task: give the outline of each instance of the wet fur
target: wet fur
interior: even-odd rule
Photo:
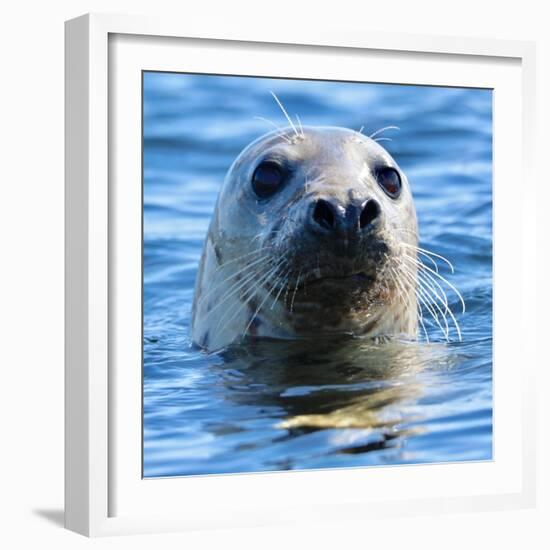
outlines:
[[[204,349],[215,350],[246,337],[295,338],[342,333],[371,337],[392,336],[417,337],[416,268],[411,264],[406,278],[400,275],[403,254],[416,261],[417,225],[413,200],[406,177],[385,149],[372,139],[348,129],[328,127],[305,127],[298,132],[290,128],[273,132],[252,143],[239,156],[230,169],[220,192],[205,244],[195,288],[192,324],[192,340]],[[337,239],[308,231],[312,203],[319,198],[329,198],[350,209],[373,197],[383,209],[374,229],[365,237],[360,239]],[[268,157],[292,165],[292,176],[283,189],[268,200],[258,200],[249,184],[257,164]],[[403,183],[403,191],[397,201],[387,197],[375,180],[372,167],[381,163],[399,169]]]

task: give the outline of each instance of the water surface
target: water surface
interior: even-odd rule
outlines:
[[[492,459],[492,94],[487,90],[283,80],[159,73],[144,73],[144,473],[145,477]],[[460,343],[453,332],[448,344],[438,326],[424,315],[429,342],[376,344],[354,338],[330,342],[259,342],[209,355],[191,346],[189,328],[194,282],[203,242],[218,191],[228,167],[243,147],[271,128],[253,117],[266,117],[281,125],[286,123],[268,91],[275,91],[291,113],[298,113],[304,124],[345,126],[371,133],[386,125],[398,125],[400,129],[382,134],[394,140],[382,142],[408,176],[414,194],[420,229],[420,246],[448,257],[456,267],[455,273],[441,271],[463,294],[467,313],[458,316],[463,339]],[[456,296],[449,292],[450,305],[455,312],[461,311]]]

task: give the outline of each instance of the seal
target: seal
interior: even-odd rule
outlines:
[[[214,351],[245,338],[295,339],[347,335],[377,338],[394,337],[415,338],[418,331],[417,297],[418,245],[417,217],[410,187],[406,176],[392,157],[376,140],[348,128],[304,126],[300,124],[270,132],[248,145],[230,167],[219,194],[204,246],[195,287],[191,330],[193,342],[206,350]]]

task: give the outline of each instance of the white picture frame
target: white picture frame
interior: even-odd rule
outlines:
[[[86,15],[66,22],[66,460],[65,522],[68,529],[90,536],[271,524],[295,521],[322,521],[326,518],[358,520],[365,517],[529,507],[535,504],[535,433],[534,429],[536,344],[526,328],[536,315],[535,287],[524,268],[536,257],[535,245],[527,236],[534,233],[536,221],[527,194],[519,197],[505,191],[530,177],[534,134],[535,52],[533,43],[479,39],[302,29],[296,36],[290,30],[205,28],[188,22],[119,15]],[[136,356],[142,338],[130,346],[141,327],[141,304],[133,304],[130,294],[142,272],[137,252],[137,211],[141,212],[141,193],[132,186],[141,176],[140,121],[133,116],[142,103],[133,87],[140,70],[184,68],[212,72],[225,62],[231,74],[259,74],[269,57],[269,75],[277,70],[277,59],[302,59],[285,70],[302,77],[306,58],[311,71],[321,70],[314,60],[321,55],[345,60],[340,70],[361,71],[367,63],[378,76],[373,80],[455,85],[471,83],[495,88],[495,247],[495,456],[490,463],[457,464],[214,476],[142,480],[137,445],[141,427],[141,358]],[[515,293],[514,311],[500,307],[511,288]],[[515,230],[503,220],[513,211]],[[334,59],[322,69],[336,71]],[[513,258],[505,251],[512,246],[518,252]],[[506,323],[505,315],[514,315],[515,324]],[[120,279],[133,281],[121,288]],[[514,360],[522,367],[512,370]],[[381,55],[385,63],[375,65]],[[127,182],[115,187],[113,181]]]

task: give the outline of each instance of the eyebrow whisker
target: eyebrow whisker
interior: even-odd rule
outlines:
[[[284,131],[282,128],[270,120],[266,118],[260,116],[256,116],[252,118],[269,123],[272,126],[278,131],[277,135],[283,139],[288,143],[290,144],[292,143],[290,139],[283,133]]]
[[[298,114],[295,114],[295,116],[297,120],[299,126],[300,132],[302,137],[305,137],[302,124],[300,118]]]
[[[277,103],[286,118],[290,125],[290,126],[294,131],[297,137],[301,137],[295,125],[277,96],[273,91],[269,91]]]
[[[370,135],[369,137],[372,139],[376,136],[380,134],[385,131],[390,130],[400,130],[399,126],[391,125],[390,126],[386,126],[379,129],[371,134]]]

